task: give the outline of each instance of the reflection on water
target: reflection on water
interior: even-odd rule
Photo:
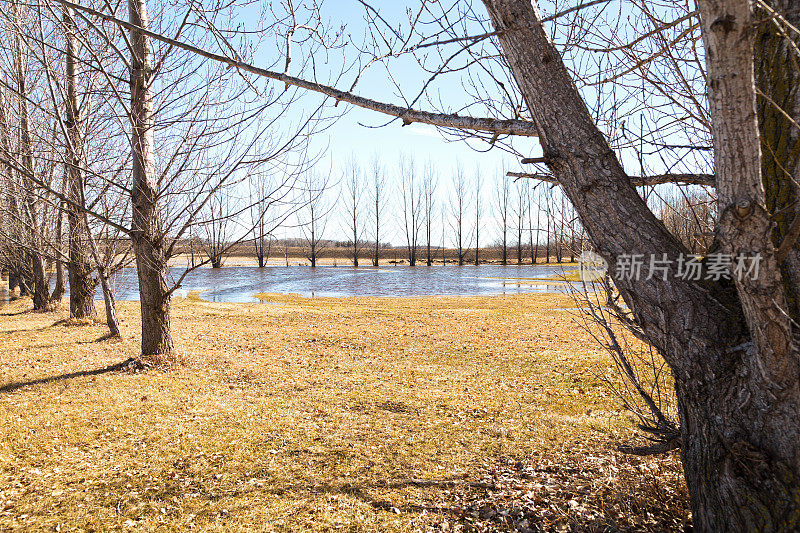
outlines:
[[[258,293],[294,293],[309,297],[377,296],[381,297],[443,295],[489,295],[540,292],[561,292],[567,290],[567,285],[559,282],[548,284],[534,279],[561,275],[563,267],[538,265],[504,266],[498,265],[413,267],[400,265],[381,267],[335,267],[271,266],[260,269],[256,267],[225,267],[220,269],[200,268],[188,274],[182,284],[183,294],[189,291],[201,291],[200,298],[214,302],[258,302],[254,295]],[[137,300],[139,295],[135,269],[124,269],[112,280],[118,300]],[[170,274],[178,278],[184,269],[175,267]],[[103,298],[98,289],[97,298]]]

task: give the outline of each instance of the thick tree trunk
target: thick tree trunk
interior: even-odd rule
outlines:
[[[33,285],[33,281],[29,271],[23,267],[22,267],[17,271],[18,273],[16,280],[18,285],[19,291],[20,297],[31,296],[33,292],[32,289]]]
[[[171,293],[167,285],[168,267],[163,248],[160,214],[158,206],[159,190],[154,168],[154,142],[153,87],[150,42],[147,36],[136,30],[131,30],[130,35],[132,47],[131,76],[131,99],[133,168],[132,173],[133,180],[132,197],[133,225],[131,236],[136,259],[139,284],[142,331],[142,357],[154,364],[175,362],[170,320]],[[129,0],[129,17],[131,23],[144,28],[148,28],[147,0]]]
[[[792,228],[800,219],[800,130],[797,126],[800,116],[800,73],[797,50],[800,45],[800,37],[794,29],[800,25],[800,0],[767,0],[764,5],[756,5],[757,19],[769,21],[756,25],[755,54],[755,73],[756,85],[762,94],[757,102],[762,152],[761,168],[767,209],[775,223],[772,234],[774,247],[778,248],[797,228]],[[782,271],[789,314],[796,322],[800,322],[800,238],[785,249],[782,265]]]
[[[66,292],[66,282],[63,262],[59,259],[55,259],[56,279],[54,287],[50,297],[51,304],[59,304],[63,298]]]
[[[141,317],[142,323],[142,357],[150,363],[175,363],[175,356],[171,333],[170,311],[171,307],[171,294],[168,290],[167,281],[167,262],[163,255],[163,251],[158,247],[153,245],[148,238],[143,238],[137,235],[133,240],[133,246],[135,251],[139,285]]]
[[[68,267],[70,291],[70,316],[77,319],[85,319],[94,318],[97,314],[94,303],[95,287],[95,282],[91,275],[92,271],[91,265],[86,260],[84,250],[74,241],[78,240],[85,245],[85,239],[74,239],[70,236],[70,262]]]
[[[40,253],[31,253],[31,266],[33,277],[33,309],[39,311],[43,311],[50,308],[49,278],[45,270],[45,266],[43,258]]]
[[[794,340],[784,282],[772,237],[774,224],[765,201],[755,83],[752,5],[749,0],[702,0],[698,2],[707,63],[719,210],[718,231],[721,250],[735,257],[740,254],[759,255],[760,263],[758,277],[733,278],[753,346],[742,352],[742,362],[736,370],[749,372],[745,380],[733,374],[710,390],[738,394],[734,409],[729,404],[709,405],[705,399],[707,426],[720,426],[720,420],[730,426],[729,432],[736,437],[727,448],[722,462],[717,464],[718,480],[709,488],[699,484],[692,499],[705,513],[698,518],[702,529],[795,531],[800,527],[800,359]],[[709,391],[693,391],[697,398],[703,398]]]
[[[705,532],[732,531],[778,531],[793,532],[799,529],[800,487],[796,466],[798,425],[797,397],[777,402],[770,397],[771,392],[756,380],[744,376],[734,360],[724,368],[716,368],[716,374],[700,375],[678,382],[677,389],[683,439],[681,452],[686,480],[690,493],[695,531]],[[696,356],[721,361],[754,356],[751,346],[746,350],[733,354],[726,350],[704,351]],[[758,372],[758,368],[750,367],[750,372]]]
[[[9,288],[9,292],[13,292],[15,290],[20,287],[21,276],[17,267],[13,265],[9,266],[8,280]]]
[[[83,145],[79,125],[79,113],[77,101],[75,66],[75,26],[73,10],[65,7],[63,16],[66,45],[65,61],[66,83],[67,89],[65,125],[67,129],[67,170],[68,180],[67,195],[70,201],[67,207],[67,215],[69,230],[69,254],[70,316],[77,319],[86,319],[93,318],[97,315],[94,303],[95,283],[92,277],[92,266],[89,259],[89,249],[87,242],[86,218],[79,207],[85,205],[82,166],[81,162]]]
[[[34,293],[31,288],[33,286],[33,282],[29,272],[24,269],[20,269],[17,277],[17,281],[19,290],[19,294],[21,297],[30,296]]]
[[[683,462],[691,497],[695,527],[700,531],[797,530],[800,526],[800,439],[800,399],[796,349],[787,347],[785,323],[775,313],[777,306],[763,306],[763,299],[771,294],[759,292],[774,283],[774,262],[760,237],[763,220],[755,197],[744,207],[743,225],[730,224],[729,242],[735,252],[748,244],[766,254],[768,272],[760,287],[739,286],[737,293],[724,284],[670,277],[665,281],[656,276],[617,280],[617,285],[631,311],[672,369],[680,405]],[[506,57],[537,125],[547,164],[574,205],[595,249],[613,266],[620,255],[639,254],[661,258],[663,253],[674,262],[686,250],[655,217],[634,188],[588,111],[555,48],[551,44],[535,7],[527,0],[484,0]],[[704,15],[704,31],[735,31],[736,36],[723,45],[732,49],[747,44],[748,19],[737,2],[720,2],[724,8],[714,16]],[[725,73],[730,81],[747,76],[745,64]],[[728,111],[733,117],[755,116],[754,107]],[[729,145],[731,155],[753,148],[748,142]],[[715,135],[715,146],[730,142],[731,129],[724,135]],[[755,195],[750,182],[733,193]],[[712,72],[711,95],[722,81]],[[719,164],[717,170],[738,168],[736,164]],[[712,114],[717,122],[716,106],[721,102],[712,99]],[[749,295],[743,308],[739,295]],[[723,53],[715,48],[710,55]]]

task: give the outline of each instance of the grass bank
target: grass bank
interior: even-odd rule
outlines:
[[[0,308],[0,391],[0,530],[348,531],[557,530],[671,530],[682,527],[687,505],[676,456],[642,459],[619,455],[614,445],[628,435],[626,418],[593,372],[611,364],[561,309],[573,303],[558,294],[470,298],[312,299],[263,295],[274,304],[213,304],[191,298],[175,302],[173,324],[176,344],[186,363],[171,371],[102,370],[137,354],[138,303],[121,303],[124,342],[108,341],[103,325],[71,325],[62,313],[34,314],[25,300]]]

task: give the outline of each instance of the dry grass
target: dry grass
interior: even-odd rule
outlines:
[[[679,527],[687,512],[677,458],[634,460],[612,450],[627,433],[627,421],[592,370],[610,363],[560,308],[573,305],[570,299],[554,295],[485,298],[323,299],[263,295],[274,304],[213,304],[191,299],[175,302],[173,323],[176,344],[187,364],[171,371],[113,371],[24,385],[36,380],[106,367],[137,354],[137,303],[122,303],[124,342],[107,341],[102,325],[70,325],[59,313],[33,314],[24,300],[1,309],[0,402],[0,530],[92,530],[311,531],[526,530],[666,530]]]

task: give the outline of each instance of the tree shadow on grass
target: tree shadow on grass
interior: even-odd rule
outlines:
[[[25,346],[30,349],[45,349],[56,348],[66,346],[71,346],[91,344],[95,344],[109,341],[112,343],[117,342],[121,342],[121,338],[108,333],[94,339],[78,341],[70,340],[58,343],[31,345]]]
[[[32,314],[32,310],[28,309],[27,309],[20,311],[16,312],[4,313],[0,313],[0,316],[9,316],[7,317],[20,316],[26,314]]]
[[[0,393],[9,393],[25,387],[71,379],[79,377],[94,376],[126,369],[129,365],[137,363],[135,358],[129,358],[125,360],[108,366],[96,369],[80,371],[42,378],[21,382],[13,382],[0,386]]]

